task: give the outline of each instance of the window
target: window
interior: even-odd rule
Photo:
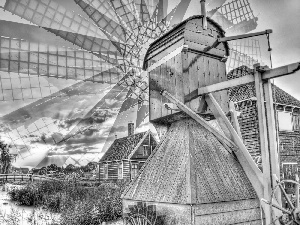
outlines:
[[[298,172],[298,166],[297,162],[284,162],[286,163],[282,163],[282,167],[283,177],[284,180],[295,180],[295,174],[299,173]],[[285,189],[288,194],[292,194],[294,190],[294,185],[291,183],[285,183]]]
[[[291,112],[282,111],[278,111],[278,122],[279,130],[282,131],[293,131],[292,114]]]
[[[118,179],[123,179],[123,167],[122,163],[118,165]]]
[[[298,114],[295,115],[295,113],[292,118],[293,129],[294,131],[297,130],[299,131],[300,129],[300,115]]]
[[[104,179],[108,179],[108,164],[104,164]]]
[[[149,145],[143,145],[143,156],[148,156],[149,154]]]
[[[131,179],[132,179],[137,176],[138,172],[138,165],[134,163],[132,163],[131,168]]]

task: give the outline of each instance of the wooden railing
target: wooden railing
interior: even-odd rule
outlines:
[[[57,178],[53,178],[46,176],[40,175],[22,174],[0,174],[0,181],[42,181],[46,180],[53,181],[58,181],[61,180]]]

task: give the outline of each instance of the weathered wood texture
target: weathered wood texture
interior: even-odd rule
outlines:
[[[194,206],[195,218],[195,225],[210,225],[219,224],[234,225],[238,224],[249,225],[260,225],[262,224],[261,220],[261,216],[260,203],[258,199],[251,199],[249,200],[243,200],[231,202],[220,203],[216,203]]]
[[[214,135],[203,127],[193,119],[183,119],[172,124],[168,132],[163,140],[157,147],[152,155],[147,161],[140,174],[129,186],[124,193],[123,199],[125,199],[184,204],[202,204],[206,203],[236,201],[243,199],[257,199],[256,194],[249,180],[235,156],[227,151]]]
[[[151,68],[148,72],[150,81],[150,121],[160,123],[159,119],[169,115],[173,115],[176,111],[167,109],[164,104],[169,102],[165,98],[160,96],[159,91],[155,88],[153,84],[157,84],[174,96],[180,101],[184,103],[184,96],[189,94],[200,87],[221,82],[227,80],[225,63],[220,61],[228,52],[227,44],[223,44],[216,45],[218,36],[224,36],[223,30],[216,24],[212,20],[208,20],[208,30],[202,29],[202,16],[190,18],[173,29],[151,45],[146,55],[144,65],[144,69]],[[227,90],[214,93],[214,96],[219,102],[222,107],[223,111],[228,112],[228,103]],[[186,104],[195,112],[199,112],[200,100],[198,98]],[[183,47],[182,53],[177,51],[179,47]],[[163,60],[168,54],[168,61]],[[150,66],[158,64],[156,68]],[[209,110],[205,113],[211,113]],[[162,60],[161,64],[157,63]]]
[[[110,180],[127,179],[127,180],[131,179],[132,163],[137,164],[139,170],[155,148],[157,143],[153,136],[151,132],[144,132],[115,140],[111,147],[107,151],[100,161],[99,166],[99,177],[100,181]],[[118,169],[121,164],[122,166],[122,177],[119,178]],[[108,173],[105,177],[104,170],[105,164],[108,168]]]
[[[239,201],[220,203],[216,203],[197,205],[188,205],[174,204],[151,202],[146,202],[134,201],[125,199],[123,202],[123,212],[127,215],[133,215],[138,212],[148,218],[150,221],[154,220],[162,222],[158,224],[173,225],[213,225],[217,224],[224,225],[242,224],[251,225],[261,225],[260,204],[258,199],[241,200]]]

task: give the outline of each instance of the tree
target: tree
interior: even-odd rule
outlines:
[[[39,175],[46,175],[47,173],[47,168],[46,167],[42,167],[39,171]]]
[[[0,164],[1,172],[2,174],[6,174],[10,172],[9,171],[11,167],[12,158],[10,154],[9,155],[9,150],[10,146],[9,145],[4,143],[4,142],[0,140],[0,151],[1,149],[0,158]]]
[[[59,167],[55,164],[50,164],[52,165],[47,166],[47,171],[56,171],[54,172],[59,171]]]
[[[64,171],[67,173],[71,173],[74,172],[74,171],[76,168],[73,164],[69,164],[69,166],[68,164]]]

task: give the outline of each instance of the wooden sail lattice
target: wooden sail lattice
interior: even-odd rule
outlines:
[[[229,33],[240,33],[240,34],[249,32],[250,31],[255,29],[257,25],[257,19],[254,15],[253,11],[250,4],[248,0],[233,0],[229,2],[228,2],[217,8],[210,11],[208,14],[209,15],[214,19]]]
[[[262,61],[262,55],[261,51],[260,40],[256,39],[252,39],[248,38],[249,39],[245,39],[233,41],[229,44],[230,48],[230,55],[227,62],[226,63],[226,68],[228,73],[234,69],[238,68],[242,66],[245,66],[249,68],[253,68],[253,65],[257,63],[261,63]]]
[[[189,5],[190,1],[180,1],[173,10],[168,11],[168,2],[163,0],[129,0],[107,1],[78,0],[74,1],[81,9],[85,17],[74,12],[64,7],[59,2],[48,0],[30,0],[25,2],[20,0],[7,0],[3,9],[38,26],[33,28],[27,25],[32,30],[44,30],[49,32],[49,37],[56,37],[63,41],[49,44],[47,39],[41,40],[17,32],[8,34],[1,37],[9,42],[9,49],[0,44],[0,70],[5,72],[5,76],[0,76],[0,80],[7,84],[5,92],[10,92],[10,97],[3,97],[0,101],[17,100],[31,100],[36,99],[38,100],[1,118],[1,130],[5,130],[5,135],[20,152],[30,152],[30,144],[35,143],[45,143],[54,146],[63,144],[75,137],[99,128],[96,124],[86,124],[85,120],[98,110],[106,110],[105,97],[115,102],[122,113],[137,107],[137,126],[145,120],[149,112],[147,100],[148,87],[141,75],[142,60],[148,43],[159,37],[171,27],[182,20]],[[70,131],[62,134],[64,125],[59,123],[59,118],[52,112],[44,110],[48,104],[58,104],[65,103],[64,109],[74,96],[86,96],[87,99],[91,99],[91,95],[99,96],[105,86],[118,84],[100,100],[90,112],[85,111],[82,120],[77,121]],[[70,80],[70,86],[59,90],[51,82],[53,78],[63,80]],[[20,86],[13,86],[16,80],[20,80]],[[74,108],[86,106],[75,103]],[[19,118],[19,122],[15,124],[12,118]],[[26,43],[31,47],[23,49]],[[21,82],[26,77],[26,85]],[[29,96],[28,91],[34,93]],[[22,122],[24,126],[18,127]],[[129,97],[128,90],[132,93]],[[36,83],[40,84],[35,88]]]

